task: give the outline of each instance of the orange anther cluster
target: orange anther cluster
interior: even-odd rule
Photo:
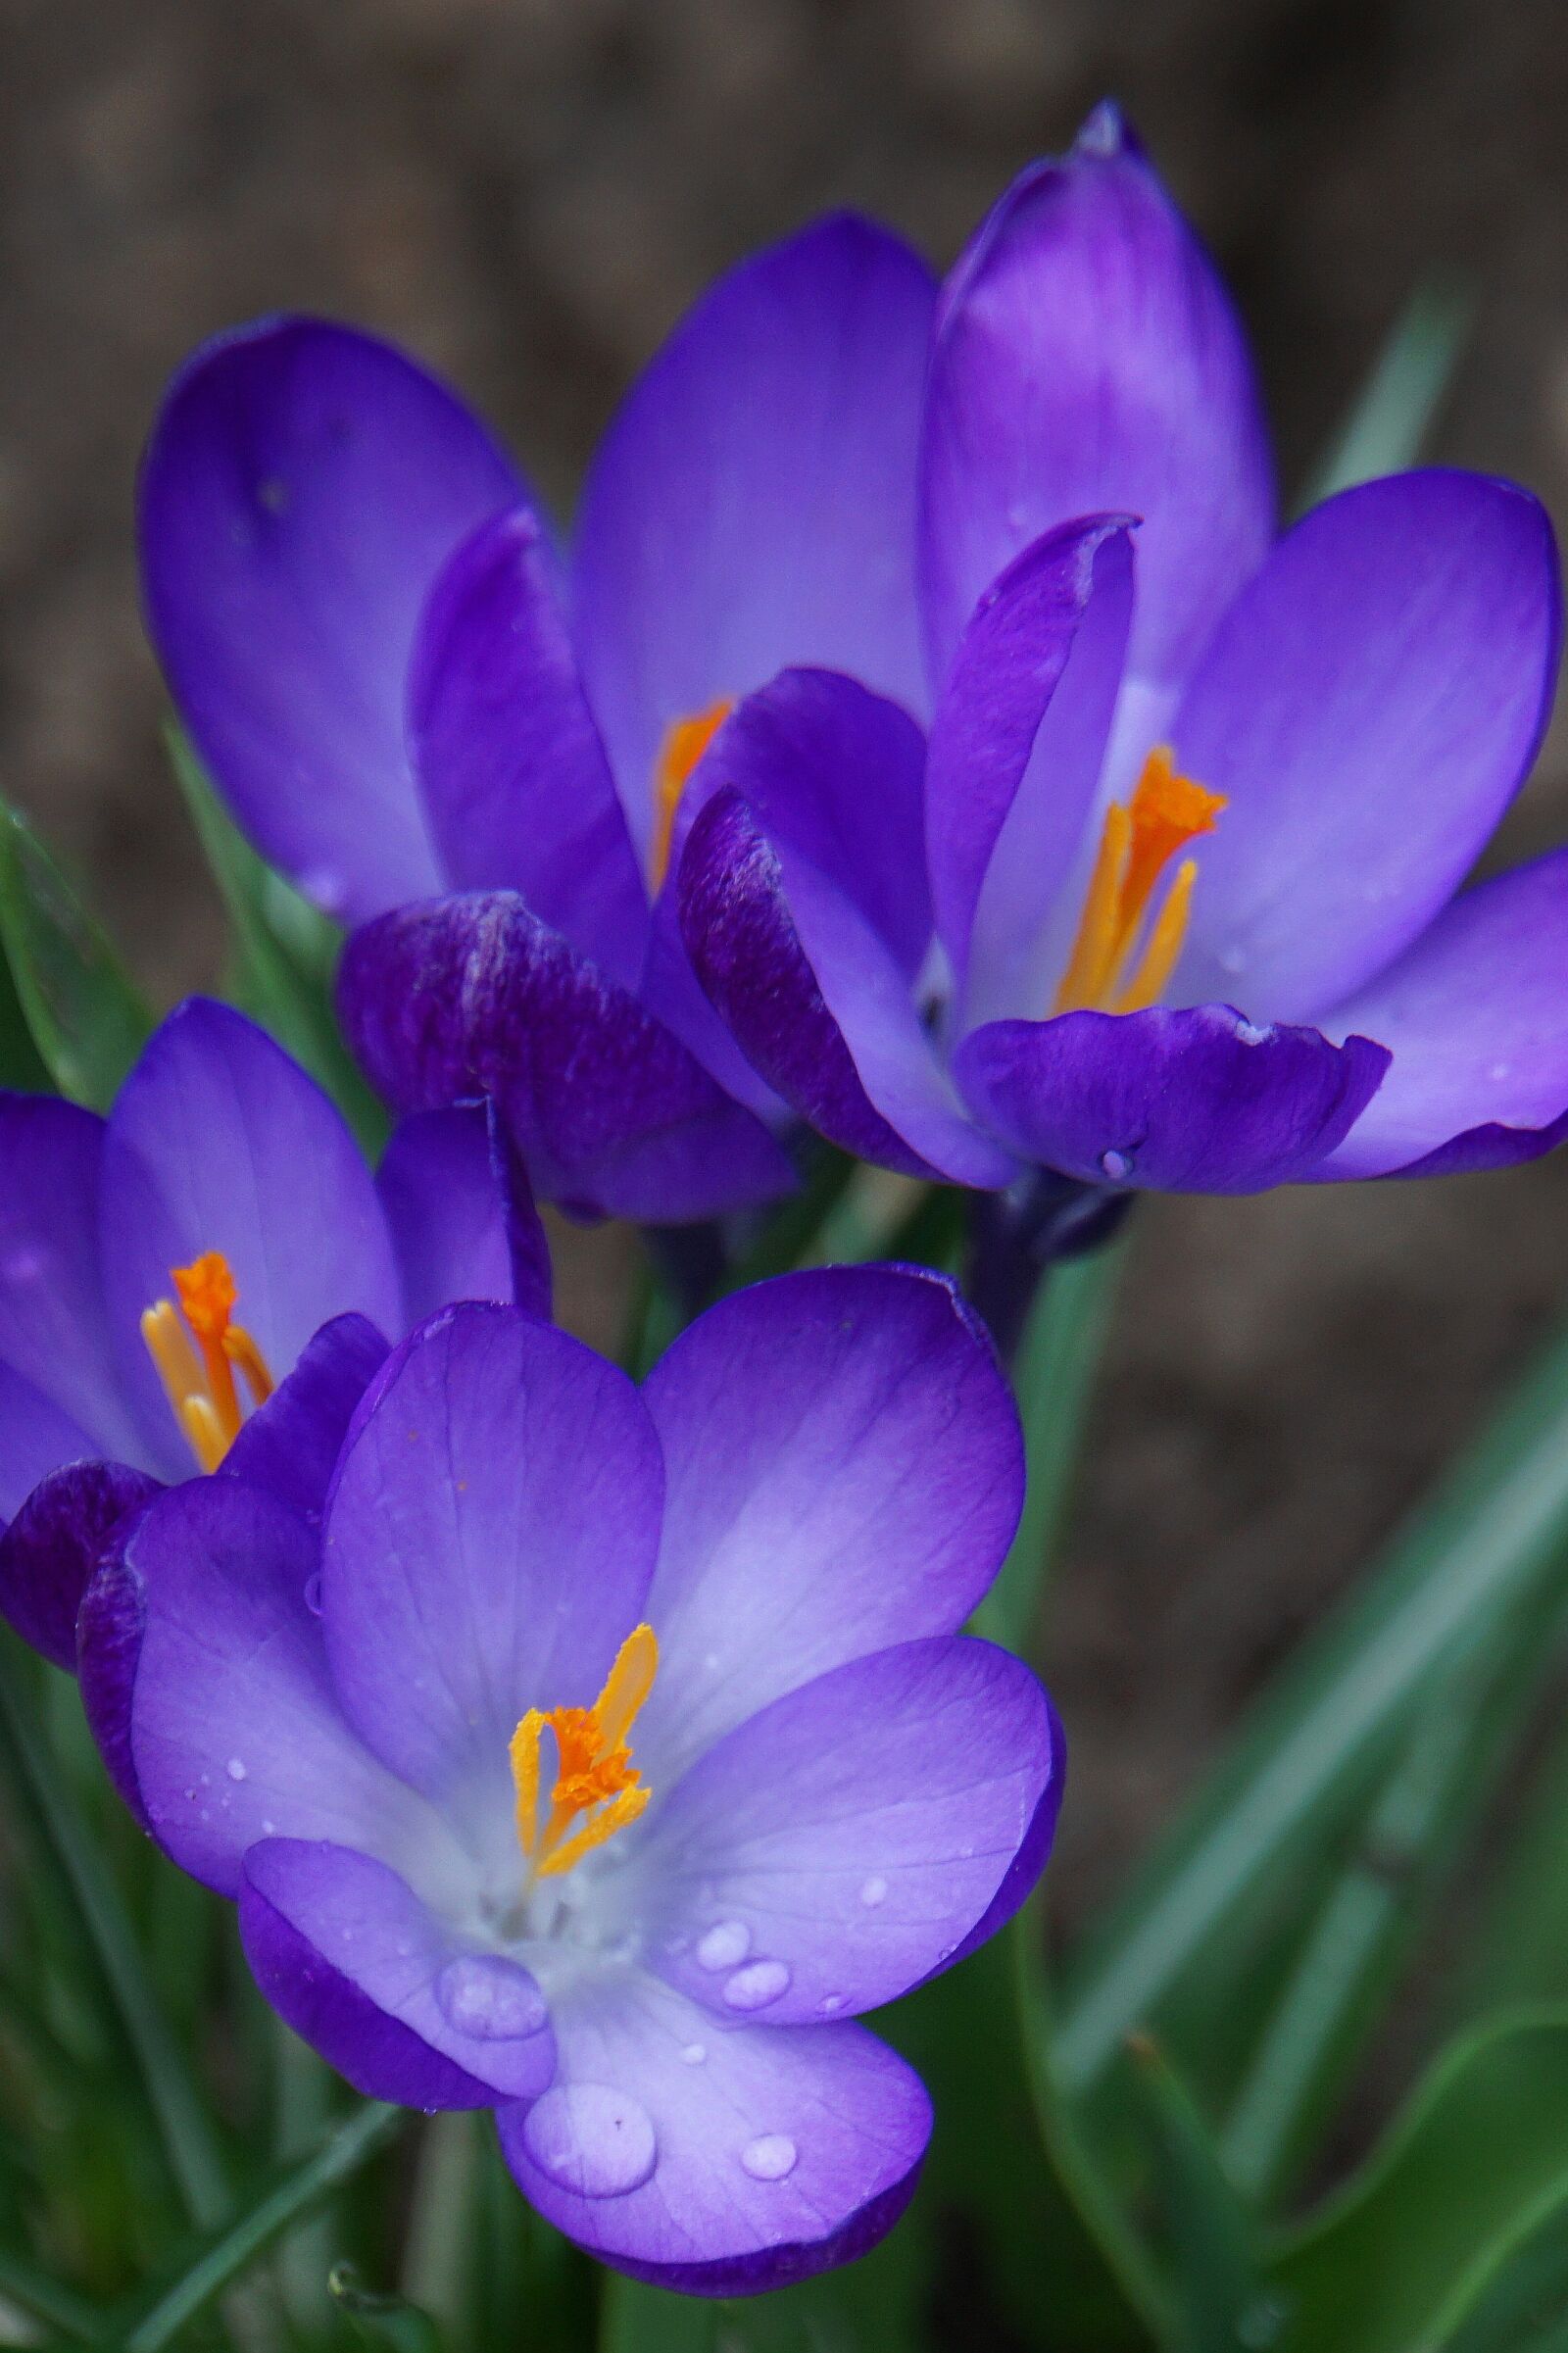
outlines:
[[[1171,750],[1161,745],[1150,753],[1130,803],[1107,809],[1074,945],[1053,1005],[1054,1013],[1085,1008],[1127,1013],[1156,1004],[1170,978],[1184,945],[1198,861],[1184,858],[1148,925],[1155,891],[1173,857],[1190,842],[1212,831],[1226,800],[1177,771]]]
[[[591,1708],[531,1709],[519,1722],[510,1744],[519,1842],[530,1864],[530,1879],[562,1874],[644,1811],[651,1795],[632,1762],[625,1737],[652,1688],[658,1666],[658,1642],[647,1624],[636,1627],[621,1645],[599,1697]],[[540,1822],[540,1740],[548,1728],[557,1749],[557,1772],[545,1820]]]
[[[222,1460],[245,1419],[234,1375],[241,1372],[254,1404],[264,1403],[274,1388],[270,1371],[252,1334],[231,1321],[239,1291],[224,1253],[209,1250],[187,1266],[170,1270],[179,1306],[161,1299],[143,1312],[139,1328],[178,1422],[201,1470],[213,1471]]]
[[[688,780],[733,707],[731,700],[718,700],[702,712],[675,720],[665,729],[655,766],[654,787],[654,824],[650,856],[651,880],[656,893],[662,888],[667,870],[677,810]]]

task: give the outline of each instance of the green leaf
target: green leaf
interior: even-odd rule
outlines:
[[[1514,2257],[1568,2206],[1568,2009],[1556,2008],[1495,2018],[1463,2037],[1439,2059],[1358,2175],[1278,2249],[1269,2267],[1269,2286],[1281,2313],[1273,2353],[1422,2353],[1446,2345]]]
[[[362,2286],[353,2265],[341,2262],[329,2273],[328,2287],[335,2306],[345,2315],[356,2342],[374,2348],[391,2348],[393,2353],[439,2353],[442,2337],[432,2318],[413,2303],[395,2295],[371,2292]]]
[[[1176,2343],[1182,2353],[1219,2353],[1220,2348],[1244,2345],[1249,2316],[1256,2310],[1260,2286],[1261,2251],[1256,2222],[1226,2172],[1211,2129],[1183,2082],[1158,2047],[1147,2037],[1137,2037],[1129,2050],[1144,2102],[1156,2156],[1155,2173],[1177,2300]]]
[[[1226,1982],[1226,1941],[1239,1934],[1260,1889],[1320,1871],[1406,1738],[1417,1707],[1468,1645],[1485,1640],[1503,1612],[1562,1588],[1568,1544],[1568,1338],[1559,1338],[1539,1360],[1478,1445],[1453,1468],[1351,1597],[1301,1650],[1230,1745],[1220,1765],[1140,1867],[1124,1896],[1093,1933],[1072,1971],[1059,2028],[1057,2059],[1066,2085],[1078,2091],[1106,2078],[1129,2032],[1157,2022],[1162,2006],[1187,1985]]]
[[[16,987],[7,953],[0,953],[0,1086],[23,1091],[53,1093],[56,1089],[55,1079],[38,1052]]]
[[[707,2300],[673,2294],[613,2274],[606,2274],[602,2297],[598,2353],[716,2353],[716,2337],[724,2307]]]
[[[234,2280],[292,2225],[386,2145],[405,2121],[406,2111],[379,2103],[365,2102],[337,2129],[319,2150],[281,2177],[234,2222],[209,2239],[123,2337],[122,2353],[161,2353],[201,2310]]]
[[[1303,509],[1364,480],[1406,469],[1418,459],[1434,417],[1449,384],[1468,334],[1473,306],[1465,291],[1435,279],[1417,288],[1393,329],[1329,456],[1316,473],[1302,502]]]
[[[107,938],[60,868],[22,817],[0,803],[0,939],[13,994],[39,1060],[63,1093],[97,1109],[106,1110],[150,1032],[152,1019]]]
[[[230,819],[185,736],[172,724],[166,735],[176,780],[226,910],[232,941],[231,1000],[269,1031],[310,1072],[338,1104],[368,1155],[376,1154],[387,1135],[387,1114],[360,1073],[341,1037],[332,1006],[331,982],[341,938],[337,928],[267,865]]]
[[[108,2342],[110,2317],[74,2290],[56,2280],[26,2257],[0,2244],[0,2306],[7,2305],[46,2329],[59,2332],[74,2341],[91,2345]]]

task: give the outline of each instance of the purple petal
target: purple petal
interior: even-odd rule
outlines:
[[[759,1202],[789,1189],[794,1177],[786,1156],[759,1119],[733,1103],[671,1033],[508,893],[458,897],[401,910],[353,935],[339,970],[338,1007],[352,1046],[376,1086],[405,1110],[427,1108],[479,1095],[494,1096],[541,1196],[583,1211],[673,1224]]]
[[[147,620],[174,699],[206,764],[256,846],[320,906],[352,922],[429,891],[439,878],[404,743],[404,682],[419,613],[432,581],[454,548],[486,517],[522,496],[517,473],[455,395],[392,347],[342,326],[284,317],[220,337],[200,350],[172,384],[142,465],[139,528]]]
[[[357,1409],[388,1354],[388,1342],[366,1318],[351,1313],[331,1320],[310,1340],[295,1365],[269,1399],[244,1423],[222,1461],[220,1473],[267,1489],[310,1522],[318,1521],[342,1446]]]
[[[446,1835],[412,1792],[393,1780],[347,1727],[334,1695],[318,1620],[306,1599],[319,1560],[317,1541],[296,1513],[270,1495],[229,1477],[195,1480],[157,1498],[125,1544],[116,1603],[96,1623],[104,1638],[126,1639],[137,1580],[145,1616],[129,1692],[122,1694],[131,1770],[154,1835],[182,1869],[227,1895],[238,1892],[244,1851],[264,1837],[325,1838],[395,1858],[442,1846]],[[83,1612],[83,1676],[92,1635]]]
[[[445,878],[455,889],[515,889],[542,921],[563,932],[623,986],[636,985],[648,922],[647,896],[599,733],[585,698],[556,592],[552,554],[537,516],[525,506],[491,519],[461,546],[438,580],[420,623],[409,687],[410,735],[424,807]]]
[[[932,1047],[905,973],[848,896],[815,869],[770,842],[735,790],[715,794],[698,813],[683,851],[678,880],[682,933],[702,984],[756,1068],[800,1115],[844,1150],[903,1172],[980,1186],[1003,1186],[1016,1172],[1009,1157],[970,1126]]]
[[[0,1536],[0,1613],[21,1637],[59,1667],[74,1671],[76,1660],[76,1620],[83,1593],[103,1558],[131,1518],[160,1491],[157,1480],[120,1462],[74,1462],[50,1474],[33,1489]]]
[[[1506,1164],[1535,1156],[1560,1141],[1568,1109],[1568,852],[1559,851],[1482,884],[1457,899],[1396,963],[1327,1019],[1333,1035],[1352,1025],[1390,1050],[1394,1058],[1382,1087],[1345,1142],[1316,1173],[1324,1178],[1441,1173]]]
[[[498,2112],[503,2150],[519,2186],[540,2213],[601,2261],[639,2278],[690,2294],[738,2295],[785,2285],[862,2253],[889,2230],[910,2196],[930,2132],[931,2110],[924,2087],[906,2062],[855,2023],[808,2028],[726,2026],[653,1978],[626,1972],[579,1985],[553,2007],[559,2057],[557,2083],[529,2109],[511,2104]]]
[[[918,708],[922,680],[913,589],[915,495],[919,412],[934,289],[924,263],[885,229],[839,215],[738,266],[704,297],[633,388],[601,446],[585,490],[575,547],[576,634],[587,683],[636,840],[646,849],[652,831],[654,766],[668,724],[753,691],[787,665],[809,663],[850,671],[880,692]]]
[[[124,1543],[109,1546],[81,1596],[75,1627],[77,1676],[84,1715],[114,1787],[140,1826],[151,1835],[151,1827],[137,1778],[131,1737],[133,1696],[146,1615],[145,1590],[141,1578],[124,1563]]]
[[[0,1521],[19,1511],[37,1484],[62,1466],[93,1459],[101,1451],[93,1437],[21,1373],[0,1359]]]
[[[1214,1005],[1173,1010],[1154,1008],[1122,1016],[1083,1010],[1044,1022],[1003,1021],[971,1033],[956,1055],[956,1075],[979,1116],[1022,1156],[1087,1183],[1147,1190],[1226,1194],[1254,1192],[1301,1179],[1342,1141],[1377,1089],[1389,1059],[1382,1047],[1354,1035],[1336,1047],[1313,1029],[1253,1025],[1229,1006]]]
[[[832,1668],[907,1639],[956,1632],[994,1579],[1016,1524],[1024,1479],[1016,1411],[988,1341],[949,1282],[923,1271],[874,1267],[802,1272],[762,1283],[715,1304],[678,1339],[651,1375],[644,1392],[662,1445],[668,1486],[659,1568],[647,1609],[662,1643],[662,1672],[640,1722],[639,1756],[654,1787],[761,1706]]]
[[[269,1838],[246,1852],[240,1897],[240,1927],[246,1954],[263,1992],[286,2023],[365,2095],[423,2109],[484,2107],[503,2099],[535,2097],[550,2083],[556,2061],[546,2006],[531,1976],[514,1960],[468,1948],[435,1918],[403,1878],[380,1861],[334,1843]]]
[[[432,1792],[510,1789],[508,1742],[528,1708],[591,1703],[623,1639],[641,1618],[658,1544],[662,1480],[658,1443],[644,1406],[626,1376],[567,1336],[514,1309],[470,1305],[454,1308],[416,1333],[396,1355],[346,1446],[329,1505],[323,1558],[323,1630],[343,1711],[366,1740],[402,1778]]]
[[[1130,666],[1139,677],[1174,683],[1184,675],[1230,598],[1264,554],[1272,529],[1273,496],[1265,429],[1243,332],[1211,262],[1110,107],[1092,115],[1069,155],[1028,168],[984,221],[944,287],[935,335],[923,455],[921,561],[930,674],[939,683],[980,592],[1030,540],[1075,516],[1119,510],[1144,517]]]
[[[1172,736],[1182,767],[1230,801],[1211,839],[1201,845],[1190,941],[1174,985],[1186,1002],[1243,994],[1252,1009],[1283,1019],[1312,1019],[1369,980],[1420,933],[1464,878],[1530,767],[1548,712],[1560,646],[1560,600],[1552,529],[1538,501],[1507,483],[1436,469],[1364,484],[1321,505],[1290,532],[1227,616],[1178,711]]]
[[[1059,1762],[1050,1706],[1033,1673],[1006,1652],[962,1637],[909,1642],[844,1665],[775,1701],[710,1749],[672,1790],[632,1869],[653,1899],[648,1914],[662,1974],[722,2017],[753,2016],[769,2025],[808,2024],[880,2006],[946,1966],[993,1908],[1049,1792],[1054,1817]],[[1029,1891],[1014,1884],[1010,1909]]]
[[[509,1148],[489,1105],[472,1103],[416,1114],[398,1124],[377,1172],[376,1186],[402,1273],[403,1315],[399,1336],[445,1305],[466,1299],[513,1300],[549,1319],[551,1281],[548,1248],[522,1166]]]
[[[138,1332],[141,1311],[172,1292],[171,1270],[215,1250],[226,1256],[238,1288],[237,1320],[255,1339],[276,1381],[283,1379],[318,1327],[338,1313],[357,1311],[386,1333],[399,1329],[398,1273],[372,1180],[343,1120],[321,1090],[268,1035],[231,1008],[194,998],[175,1010],[155,1033],[114,1105],[105,1146],[102,1219],[105,1278],[123,1381],[152,1429],[174,1431],[172,1416]]]
[[[1040,956],[1047,915],[1068,880],[1095,799],[1121,682],[1132,605],[1133,569],[1127,523],[1101,517],[1062,527],[1029,548],[985,594],[959,645],[953,671],[932,722],[925,817],[937,922],[970,1022],[1046,1002]]]
[[[52,1404],[59,1419],[90,1443],[51,1453],[16,1430],[0,1474],[0,1513],[13,1510],[35,1478],[80,1451],[156,1464],[167,1411],[145,1431],[122,1391],[104,1295],[99,1248],[99,1208],[104,1123],[95,1113],[55,1098],[0,1093],[0,1359],[41,1400],[28,1417],[41,1434],[44,1400]]]

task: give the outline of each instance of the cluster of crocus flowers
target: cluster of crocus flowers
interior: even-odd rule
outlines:
[[[947,1282],[911,1270],[866,1268],[788,1276],[734,1296],[687,1330],[643,1386],[522,1309],[468,1303],[431,1317],[391,1354],[346,1434],[318,1525],[254,1478],[199,1478],[156,1496],[99,1573],[81,1609],[81,1675],[96,1732],[129,1800],[176,1863],[236,1901],[256,1980],[286,2021],[365,2092],[423,2108],[492,2107],[514,2179],[539,2211],[608,2263],[683,2290],[729,2294],[779,2284],[859,2252],[892,2225],[913,2187],[932,2121],[918,2077],[857,2020],[959,1958],[1018,1906],[1044,1863],[1061,1789],[1060,1740],[1042,1688],[1020,1661],[959,1632],[999,1568],[1021,1507],[1021,1446],[1011,1398],[987,1343]]]

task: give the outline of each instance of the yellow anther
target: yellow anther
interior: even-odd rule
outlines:
[[[533,1878],[559,1875],[642,1813],[650,1798],[624,1740],[655,1681],[659,1647],[653,1630],[643,1623],[621,1644],[600,1695],[591,1708],[530,1709],[518,1722],[508,1748],[514,1788],[517,1836]],[[557,1749],[557,1773],[545,1821],[540,1823],[540,1740],[548,1727]]]
[[[651,882],[656,895],[662,888],[668,868],[675,818],[683,792],[695,768],[733,707],[732,700],[718,700],[700,713],[675,720],[665,729],[654,768],[654,823],[650,855]]]
[[[1184,945],[1198,868],[1196,859],[1183,860],[1147,931],[1141,955],[1132,962],[1158,885],[1173,857],[1190,842],[1211,831],[1226,800],[1178,772],[1169,747],[1157,747],[1149,756],[1130,803],[1107,809],[1074,944],[1052,1009],[1056,1013],[1085,1007],[1126,1013],[1156,1003],[1172,975]]]
[[[252,1334],[230,1320],[239,1294],[225,1256],[214,1250],[170,1273],[180,1306],[166,1299],[157,1301],[140,1316],[140,1334],[161,1379],[172,1410],[199,1466],[205,1473],[219,1467],[242,1425],[244,1414],[234,1377],[237,1368],[255,1404],[265,1402],[274,1389],[271,1374]]]

